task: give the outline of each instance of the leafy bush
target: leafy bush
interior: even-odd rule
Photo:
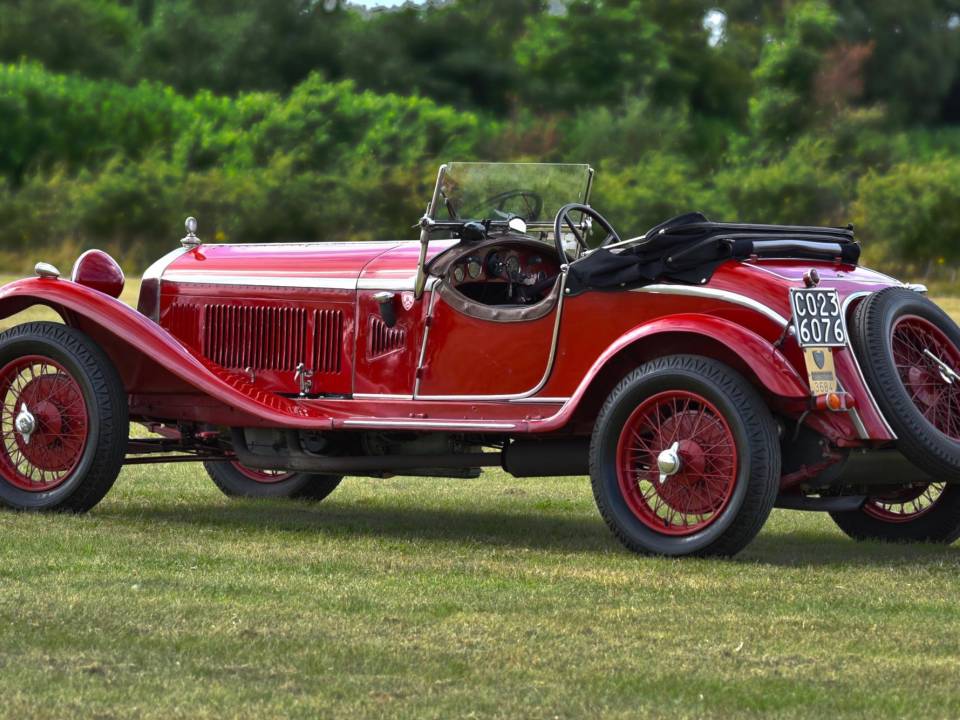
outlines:
[[[870,172],[860,180],[854,218],[868,247],[877,244],[874,254],[879,261],[908,262],[912,264],[960,263],[960,192],[960,164],[947,156],[926,162],[897,164],[886,173]]]

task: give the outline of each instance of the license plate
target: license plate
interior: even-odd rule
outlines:
[[[847,341],[845,324],[837,291],[832,289],[800,289],[794,288],[789,291],[793,313],[793,321],[797,339],[801,347],[832,347],[845,346]]]
[[[813,395],[824,395],[838,392],[839,384],[836,377],[833,351],[832,347],[809,347],[804,349],[805,361],[810,389]]]

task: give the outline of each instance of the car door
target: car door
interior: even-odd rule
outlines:
[[[429,317],[422,362],[417,372],[416,395],[422,399],[511,399],[535,394],[546,380],[553,358],[555,335],[561,310],[559,282],[549,296],[535,306],[520,309],[491,307],[489,312],[478,312],[475,307],[460,301],[455,291],[442,281],[431,291]]]

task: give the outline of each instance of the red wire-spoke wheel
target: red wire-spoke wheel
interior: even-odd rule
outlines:
[[[902,489],[886,495],[870,498],[863,508],[863,512],[873,518],[890,523],[905,523],[912,522],[934,510],[938,502],[943,496],[946,487],[946,483],[931,483],[927,485]]]
[[[273,470],[261,470],[247,467],[238,462],[232,462],[232,467],[243,476],[257,483],[266,484],[275,484],[290,479],[294,474],[290,472]]]
[[[650,361],[630,373],[612,390],[597,418],[589,446],[591,483],[599,511],[614,534],[628,549],[641,553],[674,556],[730,556],[742,550],[760,530],[772,509],[778,491],[781,461],[776,424],[762,397],[740,374],[717,360],[691,355],[673,355]]]
[[[46,322],[21,324],[0,334],[0,437],[0,504],[20,510],[84,512],[95,506],[112,487],[124,463],[129,429],[127,397],[121,378],[110,358],[85,333],[65,325]]]
[[[737,454],[735,438],[723,416],[711,402],[696,394],[684,391],[669,391],[655,395],[641,403],[627,419],[617,447],[618,476],[622,493],[629,507],[640,520],[651,529],[664,534],[681,536],[694,534],[711,524],[720,515],[732,496],[737,477]]]
[[[62,484],[78,466],[82,458],[88,437],[88,409],[80,385],[59,362],[41,355],[30,355],[7,362],[0,371],[0,396],[3,400],[0,428],[4,445],[0,456],[0,471],[7,482],[16,487],[31,492],[48,491]]]
[[[960,352],[941,330],[927,319],[913,315],[901,316],[893,325],[891,340],[894,362],[899,376],[913,403],[925,418],[938,430],[954,440],[960,440],[960,375],[955,375],[960,369]]]

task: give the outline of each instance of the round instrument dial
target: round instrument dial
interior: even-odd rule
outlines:
[[[467,271],[472,279],[476,279],[479,278],[482,272],[482,266],[479,260],[475,258],[469,258],[467,265]]]
[[[505,267],[507,271],[510,275],[515,275],[519,273],[521,267],[519,258],[516,256],[511,256],[507,258],[505,263]]]
[[[459,265],[454,268],[453,275],[455,282],[460,283],[464,282],[465,276],[465,271],[463,267]]]

